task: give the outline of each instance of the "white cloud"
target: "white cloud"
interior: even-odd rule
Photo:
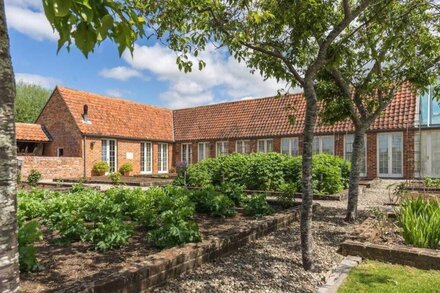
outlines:
[[[142,74],[138,71],[134,69],[123,66],[120,66],[109,69],[105,68],[101,70],[99,74],[104,77],[107,78],[115,79],[123,81],[127,80],[131,78],[136,77],[143,78]]]
[[[264,80],[259,73],[251,74],[245,64],[239,63],[232,57],[227,55],[224,50],[218,50],[211,46],[199,56],[207,65],[201,72],[197,68],[197,59],[191,58],[195,65],[191,73],[186,74],[178,70],[176,63],[176,54],[171,50],[161,46],[158,43],[153,46],[136,46],[132,57],[127,51],[123,55],[123,59],[133,68],[137,70],[146,70],[157,76],[158,80],[169,82],[169,88],[159,96],[169,107],[176,108],[187,107],[218,102],[215,99],[214,91],[219,91],[230,100],[238,100],[244,98],[276,95],[278,89],[285,87],[285,85],[277,83],[275,79]]]
[[[16,73],[15,76],[16,82],[22,82],[26,83],[39,85],[43,87],[51,89],[55,87],[58,84],[60,84],[60,80],[56,79],[56,78],[39,75],[35,74],[21,73]]]
[[[40,41],[43,40],[50,40],[55,41],[58,37],[58,33],[54,32],[43,11],[41,0],[7,0],[5,4],[6,16],[8,27],[16,30],[32,38]]]

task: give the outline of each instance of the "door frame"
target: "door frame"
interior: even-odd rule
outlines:
[[[361,172],[360,173],[360,177],[367,177],[368,173],[368,163],[367,138],[367,134],[364,134],[364,151],[365,169],[365,173]],[[347,133],[344,135],[343,144],[343,156],[345,161],[346,159],[346,147],[347,135],[353,135],[353,140],[354,138],[354,133]]]
[[[377,163],[377,171],[378,177],[391,178],[402,178],[403,176],[404,171],[403,156],[404,151],[403,147],[404,147],[403,141],[404,135],[403,137],[403,132],[380,132],[382,133],[377,133],[376,143],[377,147],[377,157],[376,155]],[[399,174],[392,174],[392,136],[396,134],[400,134],[401,138],[401,163],[401,173]],[[379,152],[380,154],[379,140],[381,135],[386,135],[388,138],[388,174],[380,173],[380,169]]]

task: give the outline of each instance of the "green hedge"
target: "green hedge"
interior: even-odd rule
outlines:
[[[185,184],[191,187],[207,187],[211,185],[217,186],[226,183],[232,183],[243,186],[246,189],[253,190],[276,191],[281,191],[286,184],[296,187],[297,191],[301,191],[301,181],[302,159],[299,155],[295,157],[274,153],[265,154],[261,153],[253,153],[248,155],[236,154],[208,159],[198,163],[190,165],[186,170],[180,172],[176,182],[177,186]],[[348,181],[350,169],[350,163],[337,156],[325,154],[321,154],[313,156],[313,185],[315,193],[320,194],[334,194],[348,187]]]

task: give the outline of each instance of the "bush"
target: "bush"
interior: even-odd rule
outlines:
[[[417,247],[436,249],[440,247],[440,200],[424,199],[420,197],[416,199],[407,199],[402,202],[400,209],[397,213],[399,223],[402,229],[402,234],[407,244],[411,244]]]
[[[244,197],[245,197],[244,188],[243,186],[235,183],[224,183],[216,187],[216,190],[222,193],[232,200],[236,206],[240,206],[241,203]]]
[[[245,214],[249,216],[253,216],[259,218],[273,213],[273,210],[271,206],[267,203],[266,194],[262,193],[258,194],[257,194],[250,198],[245,200],[243,205]]]
[[[125,174],[129,174],[128,173],[133,171],[133,167],[132,163],[128,162],[125,163],[120,167],[119,172],[125,175]]]
[[[286,207],[290,207],[294,206],[295,202],[295,194],[297,193],[298,189],[297,183],[286,183],[280,187],[280,191],[283,193],[277,198],[280,200],[282,206],[288,208]]]
[[[34,243],[39,240],[42,240],[42,234],[39,229],[39,225],[36,221],[24,222],[19,220],[18,223],[19,227],[18,232],[18,240],[19,262],[20,272],[30,272],[39,270],[42,268],[39,263],[36,257],[36,249]]]
[[[104,173],[109,171],[110,169],[110,168],[109,164],[105,161],[100,161],[95,163],[92,170],[97,173]]]
[[[213,217],[230,217],[236,214],[235,213],[234,202],[226,196],[221,193],[217,191],[212,186],[202,190],[193,191],[191,195],[191,199],[195,204],[197,212],[206,213]]]
[[[32,186],[36,186],[37,184],[40,180],[42,176],[40,172],[36,170],[31,170],[29,175],[28,176],[27,180],[28,184]]]
[[[117,185],[119,185],[121,182],[121,173],[117,172],[114,172],[109,175],[109,176],[112,182],[112,184]]]

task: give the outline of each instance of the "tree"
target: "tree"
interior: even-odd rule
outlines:
[[[9,39],[7,29],[4,6],[4,1],[0,0],[0,273],[0,292],[17,292],[19,284],[18,247],[17,239],[16,200],[16,148],[15,137],[14,114],[15,81],[10,54]]]
[[[352,156],[346,221],[355,221],[357,214],[358,192],[360,160],[364,143],[364,138],[366,131],[380,114],[390,103],[401,86],[410,83],[414,91],[419,91],[434,83],[440,74],[440,38],[439,29],[440,21],[439,7],[435,5],[435,1],[425,0],[391,2],[384,8],[370,10],[357,19],[362,24],[357,31],[353,31],[353,37],[335,46],[332,50],[343,50],[341,54],[334,61],[329,63],[320,74],[318,91],[324,103],[322,114],[325,122],[330,123],[350,117],[355,129]],[[370,22],[375,18],[382,20],[377,22]]]
[[[16,86],[15,114],[15,121],[17,122],[34,123],[48,99],[50,95],[50,91],[47,89],[38,85],[19,82]]]

